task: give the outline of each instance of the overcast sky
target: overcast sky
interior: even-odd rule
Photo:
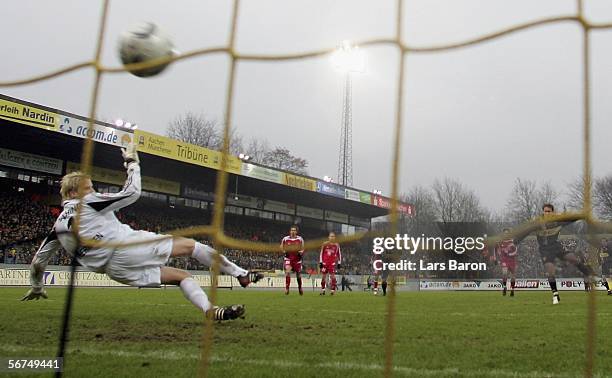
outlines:
[[[475,190],[489,209],[502,209],[516,177],[551,182],[559,189],[582,172],[582,89],[581,30],[576,24],[566,23],[536,28],[474,47],[446,53],[407,56],[400,188],[403,192],[415,185],[429,186],[435,178],[452,177]],[[310,162],[309,173],[315,177],[336,176],[342,107],[343,76],[334,70],[327,57],[302,61],[277,63],[241,63],[238,67],[234,108],[234,123],[241,135],[265,137],[272,146],[284,146]],[[395,1],[243,0],[237,36],[237,50],[246,53],[290,53],[336,46],[343,40],[359,40],[394,36]],[[2,2],[3,19],[0,28],[3,53],[0,62],[0,81],[19,79],[93,58],[101,4],[94,1],[62,0],[51,1],[11,0]],[[123,73],[103,77],[98,114],[99,119],[123,118],[138,123],[143,130],[164,134],[168,121],[187,111],[200,112],[222,121],[229,59],[222,55],[200,57],[176,63],[158,78],[142,79]],[[390,195],[392,143],[397,77],[397,50],[392,47],[367,47],[367,72],[353,79],[353,151],[354,186],[364,190],[380,189]],[[575,13],[575,0],[406,0],[404,17],[405,42],[415,46],[456,42],[531,20]],[[142,20],[154,22],[171,34],[179,51],[224,45],[228,41],[231,1],[168,1],[134,0],[111,2],[103,58],[104,65],[119,65],[116,49],[118,35],[129,25]],[[612,31],[592,32],[592,90],[593,166],[595,175],[612,174],[611,141]],[[1,93],[86,116],[93,79],[92,71],[88,69],[43,83],[16,88],[0,88]],[[588,19],[599,22],[612,22],[612,1],[586,0]]]

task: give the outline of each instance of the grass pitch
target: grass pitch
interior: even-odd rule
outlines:
[[[515,298],[503,297],[497,292],[402,292],[397,295],[397,307],[394,370],[395,376],[474,377],[563,376],[583,376],[587,296],[582,292],[563,292],[561,305],[552,306],[550,292],[519,292]],[[220,304],[245,303],[247,308],[247,318],[216,324],[210,374],[221,377],[271,377],[275,376],[358,377],[383,376],[386,298],[362,292],[340,293],[333,297],[308,292],[301,298],[293,290],[288,297],[279,291],[247,290],[219,291]],[[77,289],[65,370],[66,376],[109,377],[164,377],[197,376],[203,325],[202,315],[175,289]],[[18,301],[27,288],[2,288],[0,292],[0,357],[53,357],[57,350],[61,319],[66,289],[48,289],[50,299],[30,302]],[[597,349],[595,371],[597,376],[612,376],[612,298],[597,292]]]

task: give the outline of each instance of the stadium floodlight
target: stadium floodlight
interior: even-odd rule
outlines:
[[[346,73],[353,72],[360,73],[364,73],[366,69],[366,58],[363,50],[360,50],[358,46],[352,44],[348,41],[344,40],[341,45],[331,56],[331,61],[333,66],[340,71]]]
[[[364,73],[366,70],[366,58],[364,52],[356,46],[345,40],[335,52],[330,56],[332,65],[340,72],[344,75],[345,79],[343,94],[343,102],[340,145],[338,150],[339,154],[338,172],[337,179],[339,183],[345,186],[353,186],[352,141],[352,75],[356,73]]]
[[[124,121],[121,119],[116,119],[114,123],[117,127],[123,127],[124,125]]]
[[[373,194],[380,195],[382,195],[382,191],[377,189],[374,189],[373,192]]]
[[[244,161],[247,161],[251,159],[251,156],[248,155],[243,153],[241,153],[238,155],[239,159],[240,159]]]
[[[333,180],[333,178],[329,176],[325,175],[323,179],[326,182],[332,182]]]
[[[130,122],[126,122],[124,126],[126,128],[130,129],[132,128],[132,124]]]
[[[132,126],[132,130],[136,130],[138,127],[138,125],[137,124],[133,124]]]

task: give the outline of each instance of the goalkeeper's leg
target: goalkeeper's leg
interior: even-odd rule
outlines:
[[[222,307],[212,306],[206,294],[189,273],[183,270],[165,266],[160,268],[160,280],[162,284],[178,285],[184,295],[192,304],[198,308],[207,316],[211,317],[215,320],[228,320],[235,319],[244,315],[245,310],[243,305],[234,305]]]
[[[174,238],[171,256],[175,257],[180,256],[189,256],[194,258],[201,263],[207,266],[211,267],[214,261],[214,257],[217,253],[214,249],[208,246],[190,239],[180,237],[178,238]],[[263,274],[259,273],[251,273],[230,261],[224,256],[219,253],[219,268],[221,272],[236,277],[242,286],[245,287],[252,282],[256,282],[263,278]]]

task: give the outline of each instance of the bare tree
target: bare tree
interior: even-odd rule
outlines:
[[[612,175],[608,175],[608,176],[595,180],[593,199],[594,204],[594,208],[599,216],[604,219],[609,221],[612,220]]]
[[[293,156],[287,148],[281,147],[276,147],[275,149],[270,151],[265,154],[262,163],[271,167],[289,171],[299,174],[307,174],[307,169],[308,163],[305,159]]]
[[[408,203],[414,206],[414,214],[407,216],[402,215],[401,220],[400,231],[414,235],[419,235],[423,233],[429,233],[432,226],[436,220],[435,203],[432,193],[426,188],[420,186],[416,186],[410,190],[407,194],[400,196],[400,200],[405,203]]]
[[[582,210],[584,203],[584,178],[578,178],[567,184],[567,190],[566,195],[567,199],[566,204],[567,208],[571,210]]]
[[[540,206],[535,181],[525,180],[517,178],[509,198],[506,205],[511,222],[520,223],[529,220],[536,216],[539,212]]]
[[[554,188],[550,182],[544,182],[540,187],[537,192],[539,203],[540,201],[540,208],[544,203],[549,203],[553,204],[558,201],[559,196],[559,192]]]
[[[266,140],[261,140],[256,138],[252,138],[248,143],[245,151],[251,158],[253,162],[259,163],[263,163],[266,154],[271,150],[269,145]]]
[[[520,223],[532,219],[540,214],[542,205],[546,203],[554,203],[558,198],[558,193],[549,182],[545,183],[538,189],[535,181],[529,180],[523,180],[517,178],[514,186],[506,205],[510,221],[516,223]]]
[[[188,143],[212,149],[219,150],[222,140],[222,136],[219,132],[219,126],[218,122],[212,119],[208,119],[202,114],[197,114],[188,112],[183,115],[178,116],[168,124],[166,133],[168,137]]]
[[[229,147],[229,153],[232,155],[237,155],[245,152],[245,150],[243,142],[243,138],[241,134],[239,134],[236,128],[231,128],[229,138],[230,138]],[[219,150],[223,148],[221,143]]]
[[[442,181],[436,180],[432,186],[436,217],[443,222],[474,222],[484,220],[484,211],[477,196],[474,191],[466,188],[458,181],[445,177]]]
[[[224,126],[213,119],[208,119],[205,115],[188,112],[177,117],[169,123],[166,133],[168,137],[188,143],[214,150],[221,151],[223,147],[223,130]],[[244,151],[243,138],[233,127],[230,131],[229,153],[233,155],[236,155]]]

